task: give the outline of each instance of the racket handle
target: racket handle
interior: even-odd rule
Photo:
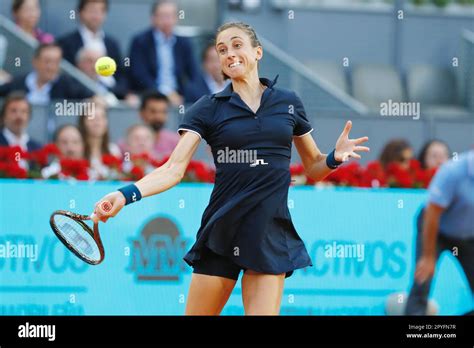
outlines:
[[[112,208],[112,204],[108,201],[104,201],[100,203],[98,207],[103,213],[105,213],[109,212]],[[90,215],[90,219],[95,222],[99,222],[99,221],[96,214],[94,212]]]

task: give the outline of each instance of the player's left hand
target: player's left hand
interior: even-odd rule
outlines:
[[[347,121],[343,131],[339,137],[336,143],[334,156],[337,161],[346,162],[351,158],[361,159],[361,156],[355,152],[369,152],[371,148],[363,146],[357,146],[359,145],[367,141],[368,141],[368,137],[363,137],[355,139],[349,139],[349,133],[352,127],[352,121]]]

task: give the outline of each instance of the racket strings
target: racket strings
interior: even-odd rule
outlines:
[[[84,225],[77,221],[69,217],[59,214],[54,216],[54,222],[58,231],[65,241],[74,249],[81,254],[92,260],[96,260],[100,259],[100,251],[95,241]]]

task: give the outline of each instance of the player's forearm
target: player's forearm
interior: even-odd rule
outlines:
[[[318,181],[322,180],[334,170],[330,168],[329,168],[326,163],[327,154],[320,154],[311,164],[307,166],[305,171],[307,176],[316,181]]]
[[[431,203],[425,208],[423,220],[423,245],[422,252],[424,256],[429,257],[436,257],[436,242],[438,233],[440,216],[435,207]]]
[[[173,187],[178,184],[181,180],[183,176],[184,171],[179,164],[173,164],[168,162],[163,165],[147,175],[135,183],[138,188],[140,192],[142,197],[151,196],[165,191]]]

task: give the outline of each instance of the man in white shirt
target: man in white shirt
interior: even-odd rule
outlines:
[[[176,2],[171,0],[156,0],[152,6],[151,17],[151,27],[144,31],[134,36],[129,53],[131,62],[130,71],[130,81],[132,89],[138,92],[158,91],[166,96],[173,105],[181,105],[183,101],[184,86],[194,80],[198,72],[198,68],[195,62],[191,41],[187,38],[175,34],[174,29],[178,21],[178,6]]]
[[[56,44],[53,43],[49,44],[41,44],[35,50],[32,63],[34,70],[26,75],[16,77],[10,82],[0,86],[0,96],[5,96],[14,91],[21,91],[25,92],[28,100],[31,104],[38,105],[47,105],[54,100],[73,99],[84,99],[92,96],[93,92],[68,76],[60,73],[60,65],[62,57],[62,53],[61,48]]]
[[[103,25],[106,19],[109,6],[108,0],[79,0],[77,8],[79,15],[80,24],[76,30],[58,39],[58,43],[62,48],[64,58],[74,65],[76,65],[81,48],[86,48],[98,52],[99,56],[108,56],[115,60],[117,64],[117,72],[112,76],[106,78],[98,77],[109,89],[113,89],[115,96],[120,99],[128,98],[128,84],[125,75],[119,45],[117,40],[104,32]]]

